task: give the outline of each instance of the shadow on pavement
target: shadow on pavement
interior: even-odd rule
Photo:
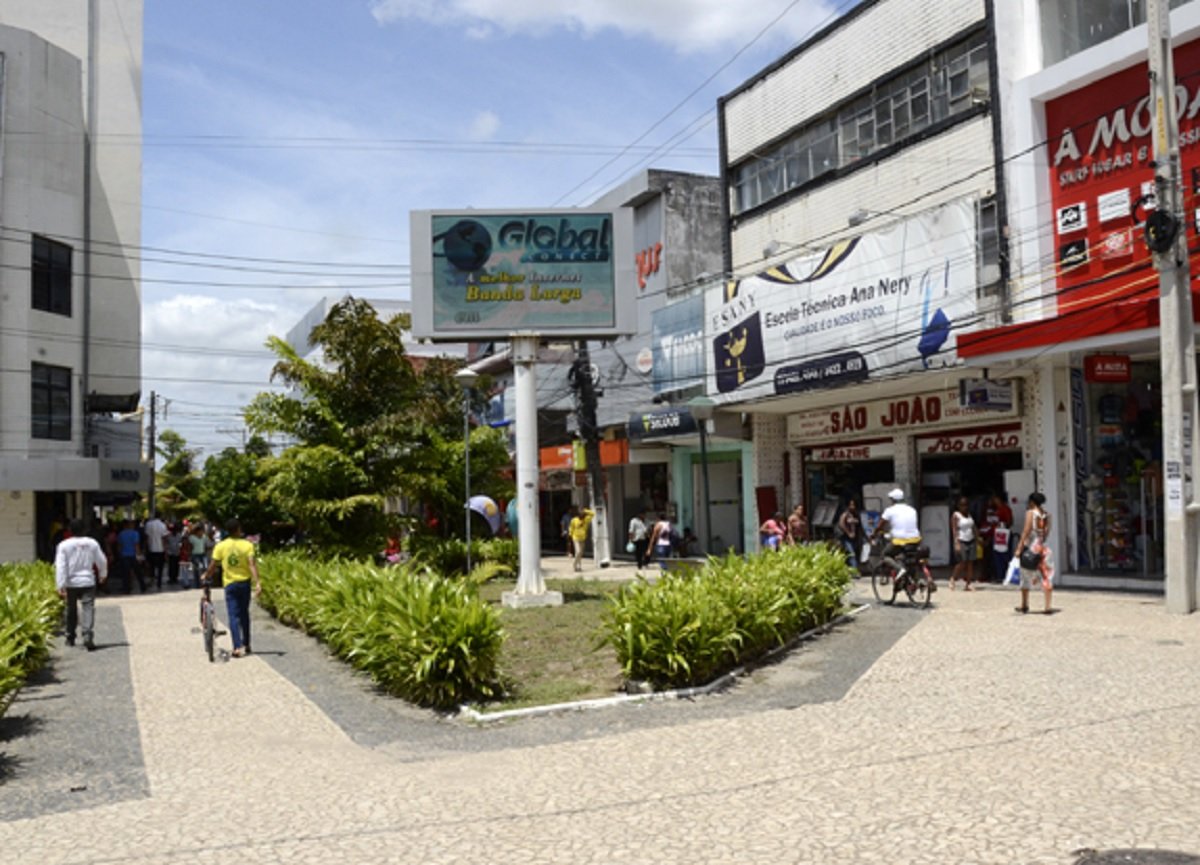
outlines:
[[[1200,856],[1166,850],[1124,849],[1101,851],[1090,849],[1073,851],[1078,858],[1074,865],[1200,865]]]

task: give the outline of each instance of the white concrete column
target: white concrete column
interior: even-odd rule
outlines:
[[[515,392],[516,473],[520,569],[516,591],[502,593],[502,604],[511,607],[559,605],[563,602],[562,593],[547,591],[540,567],[540,531],[538,507],[538,456],[536,366],[538,339],[534,337],[513,337],[512,354],[515,367]]]

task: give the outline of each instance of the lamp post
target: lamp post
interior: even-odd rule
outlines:
[[[472,566],[471,548],[470,487],[470,449],[469,442],[470,428],[469,424],[470,406],[470,392],[479,379],[479,375],[468,367],[464,367],[455,374],[455,380],[463,387],[464,447],[464,485],[465,497],[464,504],[466,551],[466,571],[470,573]]]
[[[705,550],[706,555],[713,555],[712,532],[711,502],[707,445],[707,423],[713,416],[716,404],[712,399],[705,396],[697,396],[688,401],[687,405],[693,417],[697,420],[700,434],[702,473],[702,481],[704,501],[706,545]]]

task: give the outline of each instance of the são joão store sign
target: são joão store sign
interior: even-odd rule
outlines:
[[[492,211],[418,212],[410,213],[413,278],[413,332],[416,337],[436,339],[501,339],[514,335],[611,336],[633,332],[636,314],[632,300],[632,222],[627,209],[607,210],[558,209],[533,212]]]
[[[716,386],[715,400],[729,402],[829,388],[907,372],[948,367],[956,364],[956,329],[975,326],[977,276],[975,202],[963,199],[906,219],[882,230],[850,239],[823,252],[807,254],[747,278],[715,286],[706,292],[706,336],[710,379]]]

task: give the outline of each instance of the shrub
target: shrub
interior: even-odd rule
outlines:
[[[371,676],[385,691],[420,705],[446,709],[470,700],[495,696],[500,690],[497,666],[503,635],[496,612],[476,596],[472,583],[446,579],[416,565],[381,567],[348,561],[315,562],[299,554],[281,554],[265,557],[259,565],[263,588],[260,603],[283,623],[297,627],[325,642],[334,654]]]
[[[414,560],[438,573],[446,575],[466,573],[466,542],[455,538],[441,538],[414,534],[408,538],[408,550]],[[471,543],[472,566],[493,562],[515,573],[519,567],[519,557],[516,539],[497,539],[483,540],[473,539]]]
[[[50,639],[61,618],[62,603],[55,590],[53,567],[47,563],[0,564],[0,706],[5,705],[5,697],[22,685],[29,675],[41,667],[48,658]]]
[[[851,575],[842,553],[822,545],[805,545],[743,558],[732,553],[724,558],[710,558],[703,569],[671,571],[654,583],[638,582],[625,587],[613,597],[604,615],[603,638],[615,648],[627,679],[645,680],[660,688],[704,683],[791,640],[808,629],[826,622],[839,611]]]

